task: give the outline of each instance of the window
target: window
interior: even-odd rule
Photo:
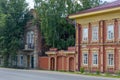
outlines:
[[[21,55],[20,58],[20,64],[23,65],[23,55]]]
[[[97,65],[98,63],[98,54],[97,53],[93,53],[93,55],[92,59],[93,65]]]
[[[29,31],[28,33],[27,31],[27,40],[26,38],[27,41],[26,42],[28,46],[28,48],[34,48],[34,32],[33,31]]]
[[[114,55],[112,53],[108,53],[108,64],[109,66],[113,66],[114,64]]]
[[[98,40],[98,27],[93,27],[92,30],[92,40],[94,41]]]
[[[83,53],[83,64],[86,64],[84,65],[88,64],[88,54],[87,53]]]
[[[114,38],[114,26],[113,25],[109,25],[107,28],[107,39],[109,40],[113,40]]]
[[[83,28],[83,41],[87,41],[88,39],[88,28]]]

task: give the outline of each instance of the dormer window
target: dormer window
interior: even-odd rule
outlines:
[[[28,47],[29,48],[33,49],[34,47],[34,32],[32,31],[28,31],[30,32],[27,32],[26,38],[26,42]]]

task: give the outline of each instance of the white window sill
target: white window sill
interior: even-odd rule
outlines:
[[[98,64],[92,64],[92,67],[98,67]]]
[[[114,42],[114,39],[110,40],[107,39],[106,42]]]
[[[114,68],[114,65],[107,65],[107,68]]]
[[[82,43],[88,43],[88,40],[86,41],[83,40]]]
[[[88,66],[88,64],[83,64],[83,66]]]

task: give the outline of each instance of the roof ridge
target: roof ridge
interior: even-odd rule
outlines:
[[[115,0],[115,1],[107,3],[108,4],[105,4],[95,7],[85,10],[78,12],[74,14],[70,14],[72,15],[74,15],[81,14],[91,12],[102,10],[108,9],[111,8],[120,7],[120,0]]]

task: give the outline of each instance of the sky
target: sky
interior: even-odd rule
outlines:
[[[35,0],[26,0],[29,4],[29,8],[34,8],[34,2],[33,1]],[[101,0],[104,1],[111,2],[116,0]]]

